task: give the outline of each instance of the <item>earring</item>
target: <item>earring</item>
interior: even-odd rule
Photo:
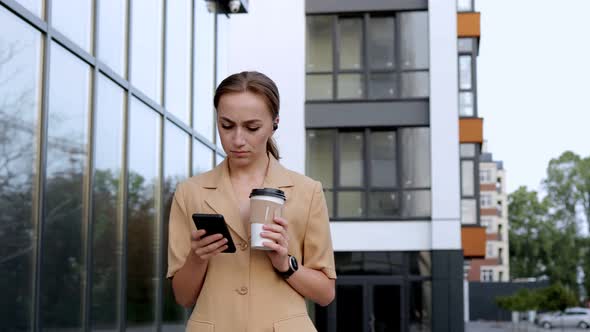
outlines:
[[[276,131],[278,128],[278,124],[277,123],[273,123],[273,131]]]

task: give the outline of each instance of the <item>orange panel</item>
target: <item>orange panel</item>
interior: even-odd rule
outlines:
[[[464,255],[464,257],[485,257],[486,242],[486,238],[485,227],[480,227],[476,226],[474,227],[462,227],[461,232],[462,244]]]
[[[480,30],[480,12],[467,12],[465,13],[457,13],[457,29],[458,37],[475,37],[479,38],[481,33]]]
[[[495,208],[481,208],[480,211],[481,216],[497,216],[498,214],[498,210]]]
[[[496,191],[497,189],[496,184],[480,184],[480,191]]]
[[[459,120],[459,129],[460,143],[476,143],[483,144],[483,118],[463,118]]]

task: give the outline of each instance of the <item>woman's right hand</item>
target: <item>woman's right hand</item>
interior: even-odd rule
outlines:
[[[221,234],[214,234],[209,236],[205,236],[206,231],[204,230],[191,231],[191,246],[196,257],[200,263],[205,263],[211,258],[215,256],[228,248],[227,244],[228,240],[224,238]]]

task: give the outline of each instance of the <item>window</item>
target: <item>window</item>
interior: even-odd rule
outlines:
[[[484,282],[489,282],[493,281],[493,271],[488,269],[482,269],[481,272],[481,281]]]
[[[307,17],[306,30],[307,54],[306,100],[375,100],[409,98],[425,98],[429,96],[428,17],[426,11],[402,12],[393,15],[378,15],[368,14],[352,16],[316,15]]]
[[[489,194],[482,193],[480,199],[480,204],[482,208],[489,208],[493,207],[493,201],[491,195]]]
[[[480,169],[480,182],[483,183],[491,183],[492,181],[492,170],[490,169]]]
[[[504,281],[503,278],[504,280],[503,276],[503,274],[504,276],[503,271],[499,271],[498,276],[498,281]]]
[[[474,10],[473,1],[474,0],[457,0],[457,11],[460,12],[467,12],[472,11]]]
[[[489,233],[493,233],[494,221],[494,217],[484,216],[482,216],[481,219],[481,226],[486,227],[487,227],[486,232]]]
[[[400,128],[395,130],[369,130],[359,131],[337,130],[308,130],[307,135],[307,173],[313,178],[322,182],[331,217],[340,220],[430,218],[430,145],[428,128]]]
[[[472,117],[477,116],[476,109],[475,69],[475,64],[477,53],[477,40],[474,38],[458,38],[458,46],[459,90],[459,115],[462,117]]]

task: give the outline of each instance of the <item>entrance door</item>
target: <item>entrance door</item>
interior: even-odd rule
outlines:
[[[319,325],[324,326],[327,332],[401,332],[404,325],[402,319],[402,282],[398,277],[342,276],[337,279],[336,288],[336,299],[327,309],[325,313],[327,320],[325,325],[320,323]],[[316,321],[321,320],[322,312],[316,312]]]

